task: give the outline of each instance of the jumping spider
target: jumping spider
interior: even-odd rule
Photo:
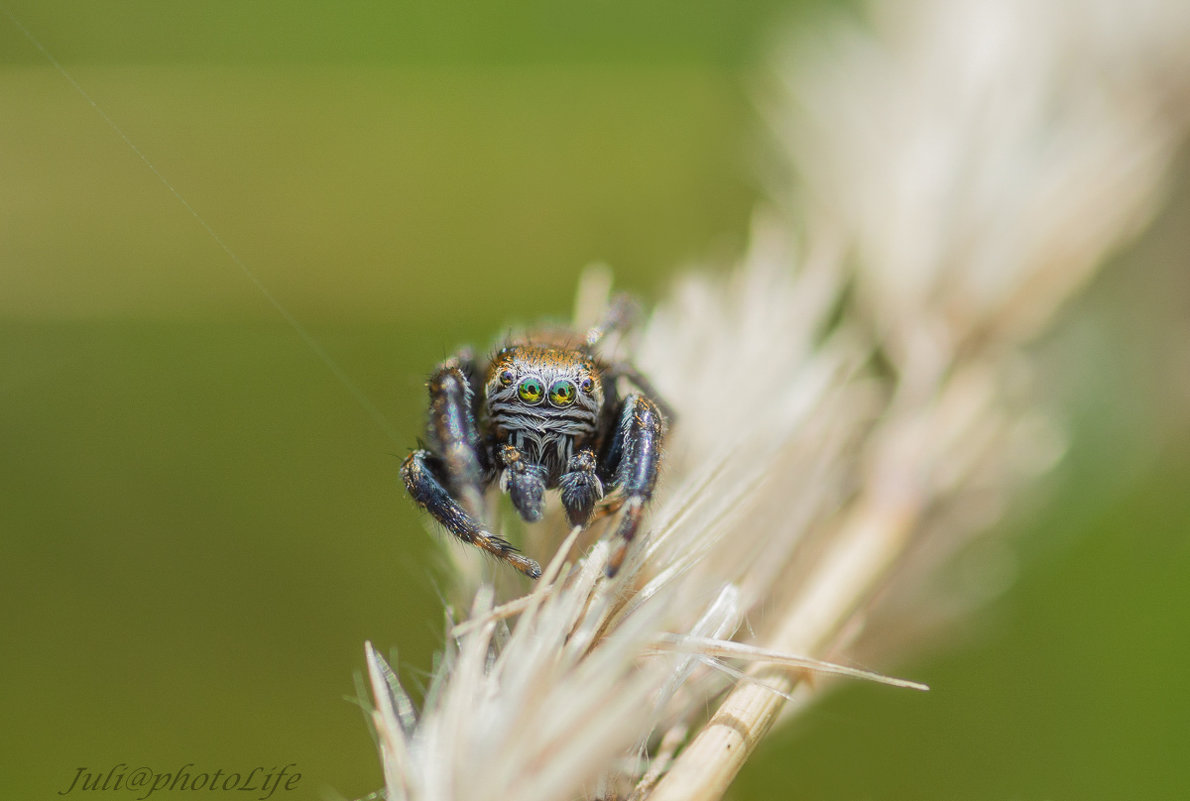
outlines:
[[[596,349],[607,333],[626,325],[633,307],[623,299],[612,306],[605,322],[590,329],[580,342],[572,331],[512,339],[483,364],[467,349],[441,363],[429,378],[428,445],[409,453],[401,468],[404,483],[413,500],[462,541],[480,548],[534,579],[541,575],[540,566],[484,527],[482,510],[484,491],[496,482],[525,521],[534,522],[542,517],[545,490],[557,489],[571,525],[586,526],[597,509],[600,515],[624,509],[616,534],[620,544],[608,562],[607,575],[616,574],[654,490],[669,412],[646,379],[629,363],[603,360]]]

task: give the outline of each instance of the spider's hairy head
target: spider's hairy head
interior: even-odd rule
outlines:
[[[579,423],[594,425],[603,406],[604,394],[600,364],[584,349],[532,345],[516,345],[502,348],[491,360],[485,380],[485,395],[489,413],[494,419],[504,414],[524,414],[544,418],[569,418]]]

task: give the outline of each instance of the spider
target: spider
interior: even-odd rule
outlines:
[[[430,376],[428,442],[410,453],[400,469],[404,483],[414,501],[461,541],[476,546],[535,580],[541,575],[541,566],[486,529],[481,511],[484,493],[495,482],[525,521],[534,522],[542,517],[546,490],[559,490],[561,503],[572,526],[585,526],[594,516],[624,511],[616,533],[620,544],[608,562],[607,575],[614,577],[640,524],[643,510],[654,492],[669,412],[646,379],[629,363],[602,359],[596,348],[608,333],[626,326],[632,316],[632,304],[623,298],[612,305],[606,320],[579,337],[569,330],[511,339],[483,364],[467,348],[441,363]]]

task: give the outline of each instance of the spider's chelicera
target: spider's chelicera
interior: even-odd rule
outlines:
[[[589,330],[584,338],[568,333],[534,336],[506,343],[484,364],[465,349],[439,365],[428,380],[430,404],[427,443],[407,456],[400,470],[407,490],[415,501],[460,540],[480,548],[532,578],[541,576],[540,566],[484,527],[483,494],[495,482],[507,495],[522,518],[532,523],[542,517],[546,490],[560,490],[560,500],[572,525],[586,525],[594,515],[623,511],[616,535],[620,543],[608,562],[608,576],[617,572],[654,490],[669,413],[644,376],[628,363],[603,359],[597,349],[606,334],[626,323],[628,303],[615,304],[606,322]]]

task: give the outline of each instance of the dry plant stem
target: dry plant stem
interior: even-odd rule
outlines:
[[[901,550],[918,515],[910,505],[899,508],[874,508],[858,512],[843,537],[816,575],[795,611],[766,646],[794,653],[819,653],[839,633],[856,607],[876,587]],[[739,683],[658,784],[648,801],[712,801],[720,798],[757,745],[777,719],[789,693],[793,691],[806,673],[767,665],[755,665],[747,674],[757,681]]]
[[[802,671],[861,679],[889,686],[926,691],[930,688],[922,683],[888,676],[878,673],[831,662],[727,640],[691,635],[662,634],[652,643],[655,653],[683,653],[743,660],[774,665],[793,671]]]
[[[687,735],[687,726],[679,725],[670,729],[663,737],[647,771],[627,801],[643,801],[647,798],[659,779],[669,767],[677,750],[685,740]]]

